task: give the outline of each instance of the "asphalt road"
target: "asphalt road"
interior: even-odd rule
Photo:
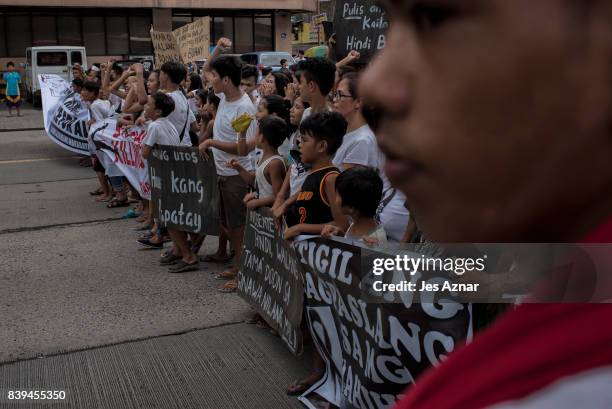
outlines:
[[[79,166],[75,155],[55,145],[42,130],[18,131],[15,127],[31,129],[42,125],[40,111],[26,110],[26,118],[0,118],[0,391],[9,388],[45,388],[51,383],[70,390],[73,398],[62,407],[94,408],[187,407],[301,407],[295,399],[286,397],[283,392],[286,384],[307,372],[307,358],[291,357],[280,339],[263,330],[242,323],[252,309],[235,294],[220,294],[217,289],[221,282],[214,280],[214,274],[225,267],[206,263],[200,271],[178,275],[169,274],[156,263],[160,251],[142,249],[137,243],[136,221],[122,218],[127,209],[108,209],[87,194],[98,184],[92,169]],[[155,373],[149,384],[138,388],[130,387],[142,373]],[[200,255],[216,250],[216,237],[207,237]],[[82,369],[77,362],[86,362],[90,369],[85,377],[75,375]],[[158,365],[173,366],[172,371],[155,372]],[[29,406],[11,406],[0,397],[0,408]],[[108,384],[100,383],[102,379],[113,379]],[[151,406],[150,401],[168,403]],[[122,392],[113,399],[113,390]],[[263,390],[252,385],[268,385]],[[171,382],[173,391],[166,389]]]

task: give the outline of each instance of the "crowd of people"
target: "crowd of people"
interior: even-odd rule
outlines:
[[[197,145],[203,157],[213,153],[218,177],[222,231],[217,252],[203,257],[204,262],[234,262],[218,279],[227,280],[220,291],[234,292],[247,210],[269,205],[275,217],[286,222],[285,239],[290,240],[302,235],[338,235],[369,245],[414,240],[416,226],[435,242],[553,242],[610,243],[612,235],[610,216],[610,114],[612,77],[610,35],[610,2],[585,1],[499,2],[434,3],[386,2],[388,13],[397,16],[389,30],[386,45],[364,73],[352,65],[357,53],[336,64],[324,58],[308,58],[280,72],[260,72],[221,52],[232,43],[227,39],[220,40],[198,81],[180,64],[168,63],[147,77],[137,65],[123,75],[103,66],[99,83],[83,82],[83,99],[92,102],[92,119],[104,108],[110,113],[109,93],[117,96],[116,80],[133,83],[117,86],[125,96],[120,105],[137,102],[144,115],[122,113],[122,120],[149,123],[149,147],[156,143]],[[579,266],[563,267],[563,276],[533,284],[556,302],[517,305],[475,336],[473,342],[457,348],[436,367],[419,377],[397,404],[397,408],[459,408],[610,407],[612,344],[610,294],[598,293],[603,303],[578,304],[563,298],[583,272]],[[198,269],[198,237],[161,229],[143,212],[142,221],[153,233],[142,241],[158,247],[168,237],[174,244],[160,259],[174,273]],[[309,376],[288,386],[288,394],[300,394],[325,374],[322,359],[315,351]],[[112,181],[100,190],[109,204],[124,204],[122,185]],[[245,113],[256,119],[238,133],[230,123]],[[609,259],[596,261],[606,272],[611,268]],[[196,99],[193,117],[189,112],[189,95]],[[249,321],[265,326],[257,316]]]
[[[283,229],[285,239],[292,240],[301,235],[343,236],[350,240],[371,246],[410,240],[414,229],[409,226],[409,214],[403,194],[392,187],[383,170],[385,159],[378,147],[372,127],[377,122],[377,113],[363,104],[358,85],[360,74],[359,67],[351,64],[359,59],[359,53],[353,52],[337,64],[326,58],[303,58],[297,64],[274,71],[245,64],[238,58],[224,54],[232,45],[229,39],[222,37],[201,72],[190,72],[183,63],[166,62],[157,70],[147,73],[139,63],[122,70],[113,60],[84,72],[80,66],[73,67],[73,89],[90,110],[90,125],[114,116],[120,126],[146,126],[146,136],[142,143],[142,156],[148,159],[155,145],[195,146],[204,159],[214,159],[220,198],[219,215],[221,227],[217,251],[212,254],[198,255],[205,237],[161,225],[154,217],[150,206],[111,163],[105,167],[95,155],[82,161],[87,166],[89,159],[101,185],[90,194],[110,208],[134,206],[132,210],[144,234],[138,241],[143,246],[161,249],[167,241],[173,244],[161,253],[159,261],[171,273],[183,273],[199,269],[201,263],[225,263],[229,267],[214,278],[226,281],[218,290],[227,293],[235,292],[238,284],[238,274],[247,210],[268,206]],[[322,376],[324,366],[321,358],[315,352],[313,371],[308,377],[291,385],[287,392],[293,395],[301,394]],[[257,314],[248,321],[264,328],[269,327]],[[237,130],[233,123],[243,116],[247,117],[244,129]]]

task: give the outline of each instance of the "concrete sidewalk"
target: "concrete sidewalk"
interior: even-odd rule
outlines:
[[[13,116],[9,118],[8,115],[8,109],[5,104],[1,104],[0,113],[0,132],[5,132],[19,130],[24,130],[43,129],[44,126],[42,110],[39,108],[35,108],[30,104],[24,102],[21,108],[22,117]],[[13,110],[13,114],[16,115],[16,110]]]
[[[310,355],[308,351],[298,358],[291,355],[281,340],[267,331],[245,324],[234,324],[171,336],[162,337],[13,363],[0,366],[0,389],[3,393],[9,390],[64,390],[67,396],[63,403],[8,402],[4,396],[0,398],[0,408],[51,408],[105,409],[160,408],[164,409],[285,408],[303,408],[297,399],[286,395],[285,390],[288,384],[308,373]]]

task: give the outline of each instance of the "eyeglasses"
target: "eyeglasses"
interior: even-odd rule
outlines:
[[[353,98],[353,96],[349,94],[344,94],[339,91],[331,92],[332,100],[340,100],[343,98]]]

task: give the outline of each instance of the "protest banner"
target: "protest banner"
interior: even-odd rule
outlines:
[[[155,67],[160,68],[164,63],[172,61],[182,62],[182,60],[179,48],[175,38],[172,32],[164,32],[151,30],[151,39],[153,44],[155,56]]]
[[[269,208],[248,211],[239,271],[238,294],[250,304],[281,337],[294,355],[300,355],[304,346],[300,326],[302,319],[304,293],[302,272],[293,246],[283,238],[275,227],[273,214]]]
[[[210,39],[210,21],[209,17],[203,17],[196,20],[192,23],[188,24],[173,31],[174,38],[175,38],[178,45],[180,54],[184,63],[192,63],[198,60],[203,60],[209,57]]]
[[[328,402],[340,408],[392,408],[399,396],[426,368],[437,364],[461,342],[471,335],[471,305],[451,302],[441,304],[423,301],[416,303],[409,299],[391,303],[382,299],[374,303],[367,292],[370,287],[371,272],[367,262],[375,253],[370,250],[337,241],[316,238],[295,243],[296,248],[304,273],[307,320],[316,346],[326,363],[326,372],[322,378],[299,398],[307,407],[314,409]],[[394,257],[384,253],[381,257]]]
[[[151,36],[155,52],[156,66],[158,68],[164,63],[170,61],[176,61],[184,63],[192,63],[198,60],[206,59],[210,54],[210,17],[202,17],[191,23],[181,27],[171,32],[163,32],[151,30]]]
[[[376,4],[375,0],[343,0],[336,3],[334,19],[334,27],[336,31],[336,56],[339,60],[343,58],[352,50],[358,51],[362,56],[358,62],[367,63],[378,50],[384,48],[385,44],[385,34],[389,26],[389,22],[387,17],[383,8]]]
[[[57,74],[39,74],[38,79],[41,90],[45,131],[51,140],[63,148],[76,153],[89,156],[87,121],[89,117],[89,112],[82,103],[79,95],[72,91],[69,83]]]
[[[151,199],[156,216],[162,225],[184,231],[198,234],[219,235],[219,217],[218,213],[219,199],[216,170],[211,152],[208,160],[203,159],[197,148],[160,145],[156,145],[148,159],[151,185]]]
[[[118,126],[115,119],[110,118],[103,121],[96,122],[90,127],[90,134],[98,156],[106,170],[112,167],[108,164],[113,164],[128,180],[131,185],[137,189],[142,198],[149,200],[151,197],[151,193],[148,170],[146,162],[141,153],[141,144],[146,135],[146,129],[140,126],[124,127]]]

